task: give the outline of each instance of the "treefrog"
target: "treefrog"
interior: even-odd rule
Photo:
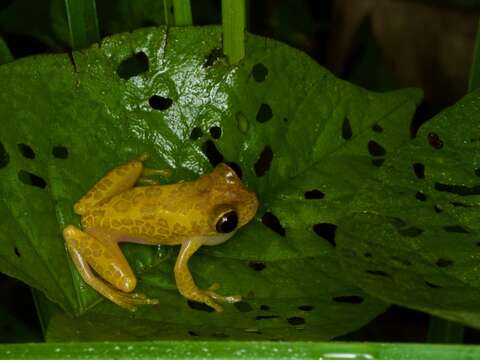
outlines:
[[[222,296],[215,292],[220,286],[214,283],[208,290],[201,290],[196,286],[188,267],[189,258],[203,245],[218,245],[232,237],[238,229],[250,221],[255,215],[258,205],[257,195],[246,188],[236,174],[228,165],[221,163],[210,173],[191,181],[181,181],[177,183],[162,185],[148,177],[156,174],[168,176],[169,171],[145,168],[143,164],[148,155],[142,155],[139,159],[133,160],[110,171],[74,205],[74,212],[81,216],[81,229],[73,225],[67,225],[63,232],[67,248],[75,266],[86,283],[111,301],[127,309],[134,311],[139,304],[156,304],[159,300],[147,298],[144,294],[132,293],[136,286],[136,278],[118,245],[121,242],[131,242],[144,244],[181,245],[174,269],[175,278],[178,290],[185,298],[206,304],[219,312],[223,309],[217,302],[240,302],[241,296]],[[136,186],[142,181],[148,184],[144,186]]]

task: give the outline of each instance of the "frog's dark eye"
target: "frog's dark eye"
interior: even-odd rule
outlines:
[[[216,231],[220,233],[229,233],[235,230],[238,224],[238,216],[236,212],[234,211],[230,211],[221,215],[218,220],[216,224]]]

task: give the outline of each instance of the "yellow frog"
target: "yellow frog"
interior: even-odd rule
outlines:
[[[104,177],[74,205],[75,214],[81,215],[82,230],[70,224],[62,231],[68,250],[75,265],[85,282],[114,303],[133,311],[138,304],[155,304],[159,302],[155,299],[149,299],[143,294],[132,293],[136,285],[136,278],[118,245],[119,242],[132,242],[144,244],[182,245],[174,269],[177,287],[180,293],[188,299],[204,303],[218,311],[222,311],[222,307],[216,302],[238,302],[241,296],[221,296],[215,292],[220,286],[214,283],[208,290],[200,290],[195,284],[188,268],[188,259],[203,245],[216,245],[224,242],[234,235],[237,229],[249,222],[255,214],[258,206],[256,194],[248,190],[230,167],[223,163],[218,165],[212,172],[193,181],[164,185],[160,185],[147,177],[156,174],[168,176],[169,171],[144,168],[143,163],[147,156],[143,155],[138,160],[134,160],[112,170]],[[143,180],[151,185],[134,187],[137,182]]]

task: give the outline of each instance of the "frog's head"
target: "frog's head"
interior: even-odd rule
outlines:
[[[248,189],[241,181],[233,169],[221,162],[206,178],[209,184],[209,200],[210,206],[209,221],[211,229],[218,235],[213,237],[206,243],[209,245],[214,245],[224,241],[231,237],[239,228],[246,224],[254,217],[258,207],[258,202],[256,194]]]

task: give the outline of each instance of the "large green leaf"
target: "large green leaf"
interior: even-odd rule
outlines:
[[[480,210],[480,134],[478,109],[480,105],[480,92],[476,91],[467,96],[454,106],[441,113],[422,126],[416,138],[398,150],[384,165],[380,173],[363,187],[351,206],[351,216],[342,220],[339,230],[339,249],[344,267],[349,271],[356,283],[371,294],[390,302],[429,312],[445,318],[480,327],[480,274],[478,265],[480,261]]]
[[[108,38],[99,46],[73,54],[74,64],[66,54],[23,59],[0,67],[0,112],[2,116],[1,186],[0,269],[39,289],[70,313],[85,314],[74,322],[66,315],[50,320],[50,339],[178,338],[196,335],[262,339],[330,338],[360,327],[384,310],[387,305],[366,294],[348,280],[348,272],[337,261],[334,239],[336,221],[344,215],[360,184],[377,171],[383,160],[367,146],[372,139],[378,139],[389,152],[408,139],[410,119],[421,94],[414,89],[382,94],[371,93],[338,79],[303,54],[280,43],[251,35],[246,38],[247,57],[237,66],[229,66],[219,54],[222,33],[218,27],[197,28],[147,29]],[[194,277],[202,288],[217,280],[223,286],[220,292],[243,294],[245,301],[218,314],[192,309],[176,290],[172,273],[177,249],[130,245],[123,248],[139,278],[139,290],[160,299],[159,306],[145,306],[133,315],[103,300],[82,282],[66,253],[60,231],[69,223],[78,224],[80,219],[72,213],[72,205],[108,170],[147,151],[152,155],[146,165],[174,170],[169,182],[192,179],[211,170],[220,157],[241,167],[244,183],[257,192],[261,205],[256,218],[224,245],[201,250],[190,262]]]

